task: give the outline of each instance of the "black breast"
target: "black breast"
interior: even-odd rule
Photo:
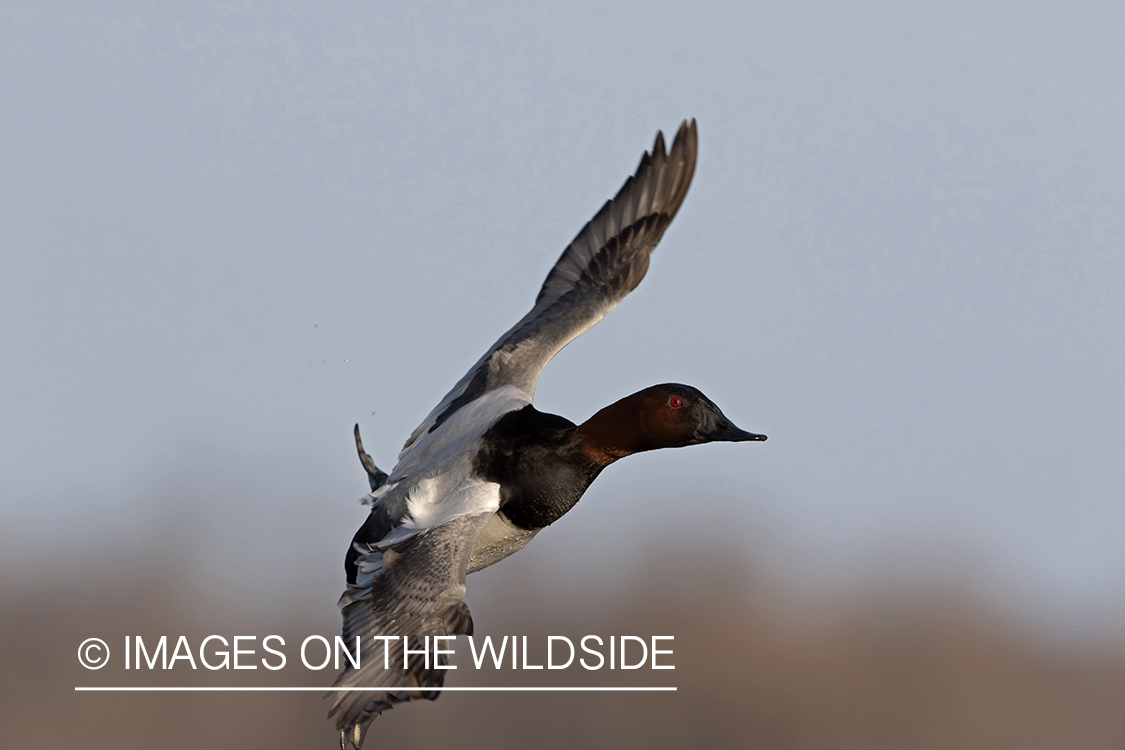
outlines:
[[[478,476],[500,484],[500,512],[518,528],[537,529],[550,525],[574,506],[602,468],[587,457],[581,450],[575,425],[565,418],[540,412],[529,405],[501,418],[483,437],[483,447],[474,460],[474,469]]]

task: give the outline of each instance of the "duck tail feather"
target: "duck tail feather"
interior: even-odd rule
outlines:
[[[357,451],[362,465],[368,475],[370,488],[372,492],[378,489],[384,485],[388,478],[388,474],[379,469],[374,463],[369,454],[365,452],[360,435],[358,422],[354,428],[354,435]]]

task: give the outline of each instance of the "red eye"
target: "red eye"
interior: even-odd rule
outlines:
[[[682,400],[678,397],[672,397],[669,403],[672,408],[678,408],[682,406]]]

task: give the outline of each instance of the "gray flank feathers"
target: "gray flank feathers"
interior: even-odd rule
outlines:
[[[354,669],[345,661],[346,667],[333,685],[337,687],[388,687],[388,692],[337,692],[329,716],[336,716],[343,749],[350,743],[359,748],[368,723],[384,710],[413,698],[435,699],[440,693],[425,688],[442,687],[446,670],[437,669],[431,661],[428,669],[421,655],[411,655],[408,669],[404,670],[402,639],[388,642],[390,669],[384,669],[385,658],[382,645],[371,636],[409,636],[411,650],[420,649],[426,636],[472,634],[472,619],[464,598],[468,560],[475,539],[489,518],[489,513],[462,517],[425,531],[394,547],[373,549],[359,560],[356,585],[350,585],[339,601],[343,616],[343,640],[350,648],[358,635],[362,644],[361,669]]]

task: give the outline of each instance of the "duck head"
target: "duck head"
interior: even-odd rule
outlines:
[[[598,412],[578,428],[583,452],[597,463],[607,465],[624,456],[643,451],[720,441],[733,442],[767,440],[766,436],[745,431],[735,426],[712,401],[696,388],[680,384],[663,384],[650,387],[626,397]]]

